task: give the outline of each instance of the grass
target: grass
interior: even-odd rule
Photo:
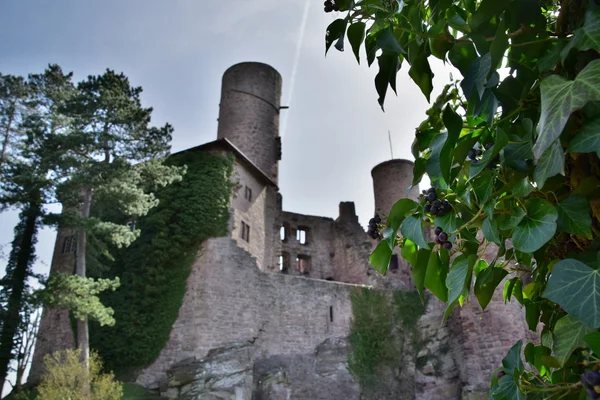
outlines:
[[[152,397],[152,394],[147,391],[142,387],[138,385],[130,383],[124,383],[123,386],[123,400],[135,400],[148,399]]]

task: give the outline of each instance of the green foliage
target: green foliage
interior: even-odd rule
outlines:
[[[117,275],[122,286],[116,291],[103,294],[101,298],[104,304],[114,309],[115,326],[109,328],[91,324],[91,347],[97,349],[109,368],[121,376],[152,363],[166,343],[182,302],[190,269],[197,256],[201,243],[206,239],[225,235],[227,231],[229,201],[233,186],[229,180],[232,170],[233,160],[221,155],[190,150],[172,156],[167,160],[168,165],[180,166],[187,165],[187,173],[182,182],[174,184],[158,191],[156,196],[160,201],[158,206],[150,211],[148,215],[137,220],[135,225],[141,229],[141,235],[128,249],[113,250],[115,260],[95,274]]]
[[[107,279],[99,279],[87,278],[75,275],[53,274],[48,281],[45,288],[40,293],[41,298],[47,306],[55,308],[65,308],[69,310],[76,319],[83,320],[86,316],[97,321],[102,325],[114,325],[115,321],[113,317],[114,312],[112,308],[104,306],[100,301],[99,294],[109,289],[113,291],[117,289],[120,285],[119,278],[113,280]]]
[[[383,238],[369,259],[376,270],[385,275],[396,245],[412,267],[412,277],[422,299],[425,288],[447,304],[444,321],[456,305],[462,305],[473,292],[483,309],[488,305],[498,285],[508,276],[504,291],[505,301],[517,301],[525,307],[526,322],[533,332],[542,327],[541,345],[517,343],[503,361],[504,377],[492,377],[490,400],[558,398],[573,400],[584,398],[586,391],[596,390],[581,381],[582,373],[600,369],[597,331],[600,327],[599,269],[600,203],[600,8],[595,1],[567,2],[496,0],[443,0],[390,2],[382,0],[356,0],[348,3],[347,13],[335,23],[334,37],[338,51],[343,49],[346,28],[361,22],[367,29],[349,39],[355,53],[364,44],[369,66],[378,57],[378,71],[374,82],[379,104],[383,107],[388,87],[396,90],[396,72],[403,68],[430,101],[432,73],[428,62],[431,56],[448,61],[461,72],[459,78],[446,85],[427,111],[427,118],[417,129],[411,152],[415,159],[413,187],[427,174],[440,200],[450,202],[452,213],[435,218],[425,211],[423,195],[415,206],[407,207],[393,223],[387,222]],[[450,256],[436,240],[429,242],[422,230],[441,226],[453,245]],[[481,259],[491,243],[497,251],[490,260]],[[524,351],[527,368],[520,360]]]
[[[353,291],[351,297],[353,317],[349,339],[352,350],[348,358],[349,368],[352,374],[358,378],[363,388],[374,391],[379,382],[378,375],[386,368],[395,368],[401,362],[400,348],[393,343],[400,331],[405,336],[410,334],[414,343],[419,342],[417,324],[418,320],[424,312],[424,306],[420,301],[416,292],[405,292],[395,291],[392,299],[386,292],[374,290],[367,288],[361,288]]]
[[[79,400],[121,400],[123,396],[121,384],[114,380],[114,375],[101,373],[102,365],[97,355],[92,353],[89,360],[89,371],[80,360],[80,350],[67,349],[61,352],[57,352],[51,355],[47,355],[44,360],[45,372],[37,389],[39,398],[46,400],[62,400],[66,399]]]

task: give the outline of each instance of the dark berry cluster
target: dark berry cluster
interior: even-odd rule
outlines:
[[[482,155],[482,151],[478,149],[470,149],[468,153],[468,157],[471,161],[472,163],[476,163],[480,160],[477,158],[480,157]]]
[[[446,232],[445,233],[441,227],[436,227],[434,231],[435,235],[436,235],[434,239],[436,243],[449,250],[452,249],[452,243],[448,241],[449,237],[449,236]]]
[[[448,213],[452,208],[449,202],[445,200],[438,200],[435,188],[431,188],[426,191],[423,191],[423,196],[426,200],[426,203],[424,207],[424,211],[432,215],[436,216],[442,216]]]
[[[378,227],[378,226],[381,222],[381,220],[380,216],[376,214],[375,217],[370,219],[367,233],[371,238],[375,239],[379,239],[380,237],[380,233]]]
[[[587,395],[592,399],[596,399],[600,398],[600,373],[594,370],[590,370],[581,375],[581,381],[583,385],[586,389]]]
[[[326,0],[324,3],[324,11],[327,13],[334,11],[339,11],[339,7],[336,3],[335,1],[330,0]]]

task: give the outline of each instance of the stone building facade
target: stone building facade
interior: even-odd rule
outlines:
[[[170,398],[258,400],[293,399],[364,399],[358,380],[348,372],[348,339],[352,318],[351,292],[358,287],[366,285],[382,291],[413,290],[410,266],[395,252],[388,276],[382,277],[369,264],[368,259],[377,242],[369,238],[360,224],[352,202],[341,202],[337,219],[283,211],[277,185],[281,143],[278,131],[282,77],[270,66],[258,63],[242,63],[228,69],[223,77],[217,140],[197,147],[193,151],[217,151],[232,154],[235,158],[233,179],[237,185],[230,203],[231,216],[228,236],[206,240],[191,270],[183,303],[167,344],[154,363],[138,373],[137,382]],[[402,345],[403,362],[391,375],[388,393],[380,399],[485,399],[490,374],[514,342],[527,334],[523,311],[516,305],[503,305],[500,290],[484,313],[476,303],[456,309],[447,324],[440,326],[445,306],[432,298],[418,324],[425,343],[417,352],[406,344]],[[391,160],[375,166],[372,171],[376,209],[387,212],[399,198],[418,196],[418,186],[407,192],[412,182],[412,161]],[[32,369],[33,380],[40,375],[43,354],[73,345],[67,312],[60,310],[45,310]],[[64,272],[74,264],[63,249],[65,241],[73,233],[61,230],[58,234],[51,272]]]

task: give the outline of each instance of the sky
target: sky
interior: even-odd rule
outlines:
[[[282,105],[291,107],[282,111],[282,160],[280,164],[279,184],[285,211],[337,218],[339,201],[354,201],[361,225],[366,226],[375,211],[370,171],[376,164],[391,159],[388,135],[390,130],[394,157],[413,160],[410,150],[415,128],[425,117],[428,101],[408,76],[408,66],[404,65],[398,75],[398,97],[389,91],[384,113],[379,106],[373,81],[377,66],[369,69],[364,61],[364,49],[359,66],[348,46],[344,53],[332,48],[326,58],[324,52],[324,36],[327,25],[340,16],[336,13],[325,14],[321,0],[24,0],[1,0],[0,8],[0,73],[22,75],[42,72],[49,63],[59,64],[65,71],[72,71],[76,81],[110,68],[128,76],[133,85],[143,87],[142,105],[154,107],[153,123],[160,125],[168,122],[175,127],[171,150],[178,151],[216,139],[221,77],[227,68],[239,62],[256,61],[267,63],[279,71],[283,78]],[[39,272],[48,273],[55,233],[45,228],[39,236],[35,269]],[[5,212],[0,215],[0,244],[5,256],[9,253],[17,212]],[[438,61],[431,66],[435,74],[433,98],[449,80],[451,68]]]

